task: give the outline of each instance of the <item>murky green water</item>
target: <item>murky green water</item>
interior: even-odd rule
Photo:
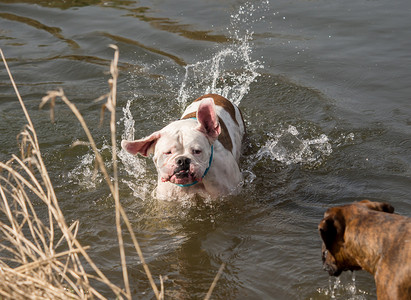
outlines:
[[[350,274],[344,274],[337,286],[321,268],[320,241],[316,227],[327,207],[365,198],[389,201],[399,213],[410,216],[411,172],[411,89],[410,85],[411,45],[411,5],[406,1],[391,3],[380,1],[300,1],[248,2],[243,1],[0,1],[0,43],[38,132],[45,160],[53,179],[60,202],[68,221],[80,220],[80,240],[91,247],[90,254],[109,278],[120,285],[122,279],[114,220],[114,204],[101,177],[91,180],[94,165],[91,151],[84,147],[70,148],[72,141],[86,139],[79,124],[63,105],[57,107],[55,124],[50,123],[48,110],[38,110],[41,97],[49,90],[62,87],[70,99],[76,103],[91,127],[103,156],[110,158],[108,125],[99,128],[100,104],[92,101],[107,91],[108,68],[113,52],[107,45],[116,44],[120,49],[120,71],[118,103],[118,141],[127,136],[142,137],[178,118],[187,103],[208,91],[219,92],[240,105],[248,127],[248,140],[242,160],[244,187],[240,195],[213,202],[162,203],[150,197],[157,178],[151,159],[134,158],[120,152],[120,195],[154,277],[165,276],[166,299],[196,299],[204,297],[222,262],[226,267],[212,296],[217,299],[376,299],[373,278],[365,272],[356,272],[355,285]],[[3,66],[0,73],[0,158],[4,160],[17,151],[16,137],[25,121]],[[153,294],[128,236],[126,236],[126,251],[134,299],[151,299]]]

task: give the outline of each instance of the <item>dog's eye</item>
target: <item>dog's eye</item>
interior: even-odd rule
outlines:
[[[193,154],[198,155],[202,153],[202,151],[200,150],[193,150]]]
[[[173,152],[170,151],[168,151],[163,153],[166,155],[169,155]]]

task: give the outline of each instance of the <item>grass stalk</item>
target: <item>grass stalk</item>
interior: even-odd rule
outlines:
[[[209,300],[211,297],[213,291],[223,271],[225,267],[225,263],[222,263],[220,267],[209,289],[206,295],[204,300]]]
[[[90,285],[89,278],[93,277],[86,273],[78,255],[81,254],[96,274],[99,281],[107,285],[118,298],[129,297],[122,289],[114,285],[99,269],[76,238],[77,229],[72,233],[73,226],[68,226],[61,210],[52,184],[41,154],[37,136],[35,129],[13,78],[1,48],[0,53],[11,82],[28,123],[20,134],[22,159],[15,156],[6,163],[0,162],[0,169],[5,176],[0,176],[1,211],[7,218],[9,225],[3,222],[0,224],[1,232],[9,244],[1,248],[9,254],[0,263],[0,277],[20,279],[24,277],[26,281],[31,281],[33,285],[18,285],[23,289],[16,289],[12,280],[1,281],[0,290],[5,291],[2,296],[18,299],[25,298],[21,295],[45,295],[56,289],[61,289],[50,298],[64,298],[68,295],[74,299],[98,298],[105,299]],[[47,226],[39,219],[27,194],[26,190],[38,198],[47,206],[49,218],[49,225]],[[62,254],[56,255],[56,249],[64,239],[67,250]],[[18,264],[18,269],[9,267],[5,262],[7,260]],[[56,229],[63,236],[56,244],[55,237]],[[66,286],[70,286],[71,292],[65,292]],[[26,227],[30,235],[26,236]],[[23,268],[29,264],[32,268]],[[72,277],[77,282],[72,281]]]
[[[112,63],[110,68],[113,78],[109,82],[111,89],[110,93],[104,97],[100,97],[99,100],[107,98],[107,101],[102,108],[107,108],[111,114],[110,124],[112,143],[112,160],[114,172],[114,178],[112,182],[102,157],[98,150],[93,137],[83,117],[77,108],[65,95],[62,89],[55,91],[50,91],[47,96],[43,97],[40,107],[42,107],[48,102],[54,103],[57,98],[61,99],[70,109],[74,114],[78,120],[86,134],[87,138],[95,156],[97,164],[106,182],[115,201],[116,213],[116,223],[123,273],[123,279],[125,283],[126,291],[131,299],[131,292],[129,295],[128,277],[126,267],[125,254],[121,228],[121,217],[131,236],[133,244],[136,250],[144,269],[154,293],[157,299],[160,299],[160,294],[147,264],[145,260],[142,252],[129,220],[119,200],[118,187],[116,144],[115,123],[115,118],[116,92],[112,92],[118,86],[116,85],[118,74],[117,66],[118,58],[118,49],[114,45],[115,53],[115,58]],[[50,108],[54,109],[54,104]]]

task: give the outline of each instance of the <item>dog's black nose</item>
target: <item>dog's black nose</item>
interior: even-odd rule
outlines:
[[[191,159],[186,157],[179,157],[176,159],[176,163],[179,168],[184,169],[188,169],[190,165],[191,161]]]

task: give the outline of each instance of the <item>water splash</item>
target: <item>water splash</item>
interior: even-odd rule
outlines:
[[[147,180],[146,173],[147,166],[146,165],[146,159],[140,158],[138,156],[134,156],[128,153],[123,149],[118,152],[118,156],[122,163],[123,163],[124,169],[129,176],[128,179],[122,179],[122,182],[126,184],[133,192],[134,196],[144,200],[148,194],[150,194],[153,187]],[[124,117],[120,119],[120,122],[123,121],[124,127],[124,132],[122,135],[122,139],[129,140],[134,140],[134,128],[135,122],[132,115],[130,108],[133,101],[129,100],[123,110]]]
[[[96,188],[96,184],[101,181],[101,176],[95,173],[94,155],[91,153],[87,153],[81,157],[80,163],[75,167],[72,171],[68,172],[67,177],[70,183],[73,183],[85,189],[92,189]]]
[[[262,1],[257,4],[248,2],[239,7],[239,9],[237,13],[231,15],[230,25],[227,29],[232,37],[238,40],[241,40],[243,36],[252,37],[254,25],[259,25],[261,24],[268,25],[263,22],[266,15],[270,14],[270,5],[269,1]]]
[[[96,168],[95,156],[91,148],[89,146],[88,152],[80,157],[80,161],[78,165],[73,169],[67,173],[67,178],[69,182],[78,185],[80,188],[85,190],[94,189],[103,181],[103,178]],[[107,145],[105,142],[100,149],[97,149],[101,154],[106,151],[109,151],[111,154],[111,146]],[[107,167],[111,167],[112,165],[111,161],[107,162]]]
[[[179,91],[177,99],[181,107],[185,107],[189,101],[196,98],[200,95],[208,93],[214,93],[222,95],[237,105],[239,105],[244,96],[249,92],[250,86],[256,79],[260,75],[259,70],[264,68],[263,63],[259,60],[255,60],[251,57],[253,46],[251,41],[253,36],[252,26],[256,22],[261,21],[264,17],[254,19],[253,16],[257,10],[268,9],[268,1],[263,1],[260,7],[252,4],[246,4],[240,7],[238,13],[231,16],[231,25],[229,31],[231,38],[234,42],[218,52],[211,58],[206,60],[187,65],[185,68],[185,75]]]
[[[355,295],[357,293],[356,280],[355,276],[355,272],[352,272],[351,284],[350,282],[347,286],[349,288],[347,288],[349,292],[353,295]]]
[[[125,129],[123,134],[122,135],[122,139],[129,140],[134,140],[134,136],[135,130],[134,128],[135,122],[132,115],[130,108],[133,101],[134,100],[129,100],[126,105],[126,107],[122,109],[124,115],[117,124],[118,125],[122,120],[124,123],[124,127]]]
[[[295,126],[290,125],[287,129],[276,134],[272,134],[265,144],[261,147],[256,156],[260,160],[267,157],[285,164],[287,165],[294,164],[305,164],[314,165],[321,164],[326,157],[332,154],[332,147],[328,138],[325,134],[321,134],[319,137],[311,139],[306,139],[302,138],[300,133]]]
[[[346,300],[365,300],[367,299],[366,295],[369,295],[369,293],[360,289],[358,289],[356,285],[355,272],[351,272],[351,280],[344,284],[345,280],[340,277],[329,277],[328,284],[328,288],[318,288],[317,291],[320,294],[329,297],[329,299]]]
[[[256,71],[264,66],[257,60],[253,62],[250,58],[250,47],[246,39],[239,47],[228,48],[221,51],[210,59],[192,64],[186,66],[184,79],[179,91],[178,97],[178,101],[181,107],[187,106],[188,102],[200,95],[210,93],[214,93],[219,94],[230,100],[238,106],[243,98],[248,92],[251,84],[260,74]]]

